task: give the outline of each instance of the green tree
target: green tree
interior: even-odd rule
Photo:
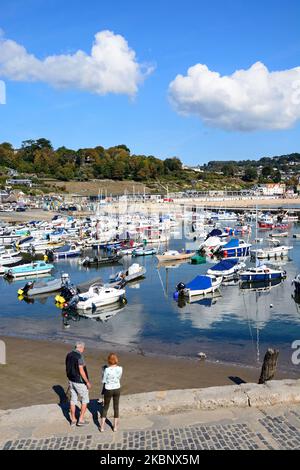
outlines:
[[[257,171],[258,170],[254,167],[248,166],[250,167],[246,167],[244,172],[243,179],[244,181],[251,182],[256,180],[258,176]]]

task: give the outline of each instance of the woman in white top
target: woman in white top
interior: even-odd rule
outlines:
[[[121,388],[120,381],[123,371],[122,367],[118,365],[118,358],[115,353],[111,353],[108,357],[108,366],[104,369],[103,373],[102,382],[104,385],[104,405],[101,417],[101,424],[100,431],[103,432],[108,411],[111,399],[113,397],[114,419],[114,423],[113,430],[116,431],[118,430],[119,418],[119,406],[120,392]]]

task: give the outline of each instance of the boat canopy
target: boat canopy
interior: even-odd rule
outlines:
[[[63,245],[63,246],[56,249],[55,250],[56,253],[66,252],[70,251],[71,247],[72,246],[65,244],[67,245]]]
[[[186,285],[186,288],[192,290],[204,290],[209,288],[212,287],[212,281],[211,277],[203,275],[200,275],[196,277],[196,278]]]
[[[218,229],[214,229],[208,234],[207,238],[212,237],[217,237],[222,235],[222,230]]]
[[[223,246],[223,250],[224,248],[225,250],[229,248],[235,248],[239,247],[239,240],[235,238],[231,239],[228,243]]]
[[[213,271],[226,271],[231,269],[235,266],[237,265],[238,261],[237,259],[229,259],[227,260],[223,260],[211,268],[209,268]]]

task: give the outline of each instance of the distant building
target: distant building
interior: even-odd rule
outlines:
[[[268,184],[263,184],[258,186],[257,191],[261,193],[261,194],[265,196],[269,196],[284,195],[286,191],[286,184],[284,183],[266,183]]]
[[[0,190],[0,201],[2,202],[9,196],[8,192],[4,190]]]
[[[200,173],[200,172],[204,172],[203,171],[200,167],[200,166],[193,167],[185,165],[183,165],[182,168],[184,170],[188,170]]]
[[[9,186],[16,186],[18,185],[32,187],[32,181],[29,179],[9,179],[7,180],[6,181],[6,185]]]

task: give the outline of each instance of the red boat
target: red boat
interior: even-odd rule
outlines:
[[[266,222],[258,222],[258,225],[260,229],[271,230],[273,230],[275,228],[275,224],[274,223]]]

